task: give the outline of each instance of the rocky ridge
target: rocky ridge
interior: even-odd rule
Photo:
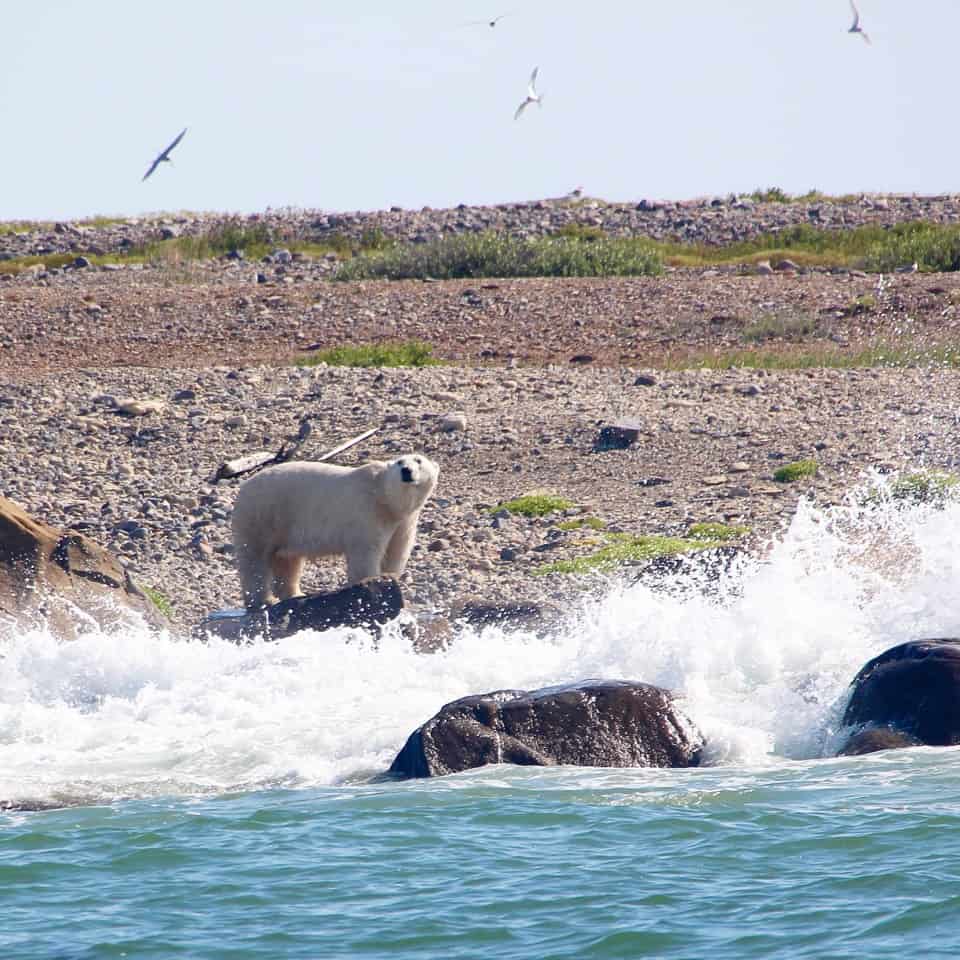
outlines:
[[[14,232],[0,233],[0,260],[71,252],[100,254],[120,253],[149,242],[205,233],[225,225],[266,227],[277,240],[325,243],[334,235],[357,243],[372,236],[418,244],[444,235],[492,230],[518,237],[547,236],[573,224],[598,228],[613,236],[645,236],[657,240],[710,244],[733,243],[801,224],[825,228],[848,228],[866,225],[888,226],[912,219],[948,224],[960,222],[960,195],[921,196],[865,194],[842,198],[825,197],[787,202],[756,201],[749,195],[732,195],[676,201],[611,202],[591,197],[568,197],[486,206],[458,205],[454,208],[409,210],[397,206],[384,211],[339,212],[287,209],[237,215],[188,213],[95,222],[80,221],[22,225]]]

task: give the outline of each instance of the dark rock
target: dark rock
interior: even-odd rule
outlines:
[[[515,601],[495,602],[470,599],[457,602],[451,611],[451,619],[461,620],[475,627],[495,626],[530,629],[542,628],[559,619],[559,611],[547,605],[532,601]]]
[[[255,639],[278,640],[307,629],[320,631],[340,627],[363,628],[376,633],[380,625],[396,618],[403,611],[404,603],[399,583],[392,577],[372,578],[334,592],[314,594],[288,599],[266,607],[232,616],[208,618],[200,623],[194,632],[200,639],[211,634],[237,642]]]
[[[0,622],[7,619],[16,631],[46,626],[61,639],[69,640],[94,625],[105,628],[133,618],[134,613],[153,627],[168,627],[167,621],[133,579],[117,558],[82,534],[57,529],[34,519],[11,501],[0,496]]]
[[[594,444],[594,452],[601,452],[626,449],[635,443],[645,428],[640,422],[635,420],[625,419],[602,427]]]
[[[590,680],[533,691],[506,690],[466,697],[445,705],[436,715],[411,734],[389,771],[407,777],[439,776],[495,763],[546,766],[563,764],[608,767],[686,767],[698,765],[703,744],[702,736],[676,706],[671,692],[648,684],[620,681]]]
[[[634,383],[635,386],[652,386],[656,384],[656,378],[650,375],[644,374],[640,374],[635,378]]]
[[[852,681],[850,698],[843,717],[843,725],[865,728],[856,732],[840,751],[841,755],[863,753],[873,750],[917,744],[948,746],[960,744],[960,640],[951,638],[912,641],[889,649],[866,664]]]
[[[87,257],[79,256],[72,261],[72,266],[77,269],[83,269],[91,266],[91,261]]]
[[[674,555],[663,555],[654,558],[641,569],[635,580],[644,582],[649,586],[658,586],[668,582],[675,582],[677,577],[687,578],[692,577],[708,581],[715,581],[728,572],[734,563],[747,553],[740,547],[729,545]]]

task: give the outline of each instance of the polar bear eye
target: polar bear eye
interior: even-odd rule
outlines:
[[[421,458],[417,457],[416,456],[415,461],[418,465],[422,464],[422,462]]]

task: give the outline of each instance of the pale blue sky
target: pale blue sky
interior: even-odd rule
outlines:
[[[787,190],[941,192],[960,190],[960,131],[955,108],[959,0],[858,0],[873,47],[846,33],[851,21],[848,0],[503,0],[367,0],[248,2],[244,0],[46,0],[41,4],[4,4],[0,42],[0,219],[72,217],[182,210],[254,211],[286,206],[344,210],[516,201],[561,195],[577,185],[608,200],[676,199],[777,185]],[[545,103],[512,120],[535,64]],[[186,125],[190,129],[168,164],[140,183],[151,160]],[[496,28],[463,25],[509,11]]]

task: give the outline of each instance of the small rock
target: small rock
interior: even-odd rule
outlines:
[[[453,432],[461,432],[467,429],[467,419],[465,414],[461,412],[451,412],[442,416],[440,420],[440,429],[444,432],[452,433]]]
[[[636,420],[626,419],[602,427],[594,445],[594,452],[626,449],[636,442],[645,426]]]
[[[163,400],[159,399],[138,400],[132,399],[119,402],[116,408],[116,412],[122,415],[134,417],[138,417],[161,412],[165,405]]]
[[[429,552],[440,552],[450,548],[450,542],[447,540],[442,538],[438,538],[433,540],[429,543],[427,548]]]

